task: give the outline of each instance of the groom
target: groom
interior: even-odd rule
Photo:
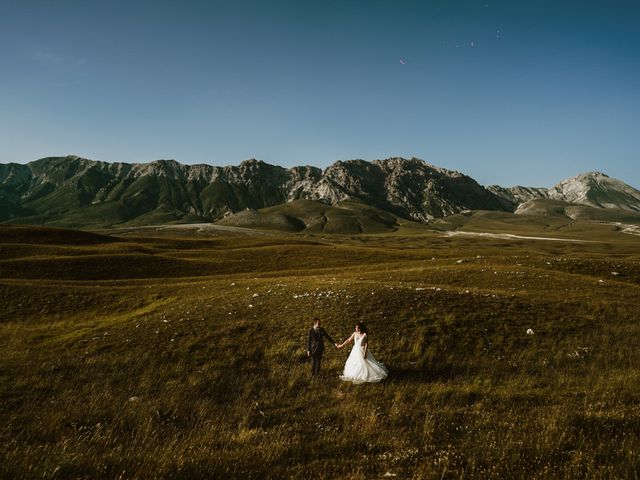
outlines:
[[[336,348],[338,347],[337,343],[331,338],[321,326],[319,318],[314,318],[313,323],[313,327],[309,330],[307,345],[307,355],[311,358],[312,364],[312,378],[319,374],[321,362],[324,351],[324,346],[323,337],[326,337],[329,341],[333,343]]]

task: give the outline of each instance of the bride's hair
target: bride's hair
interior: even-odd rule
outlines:
[[[368,330],[366,326],[363,322],[359,322],[355,325],[357,325],[361,333],[368,333]]]

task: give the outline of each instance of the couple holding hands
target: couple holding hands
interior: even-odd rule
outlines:
[[[320,318],[314,318],[313,325],[308,334],[307,347],[307,355],[311,358],[313,378],[319,374],[321,362],[324,351],[324,340],[325,336],[338,350],[353,341],[354,345],[349,356],[346,361],[343,373],[340,377],[343,381],[349,381],[355,383],[362,383],[377,382],[387,377],[388,371],[382,363],[378,362],[368,348],[369,342],[367,328],[363,323],[359,322],[355,325],[355,330],[351,336],[341,344],[334,341],[321,326]]]

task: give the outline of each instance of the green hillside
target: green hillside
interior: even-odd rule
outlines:
[[[263,209],[256,211],[246,210],[220,220],[216,224],[249,228],[261,228],[292,232],[330,233],[341,234],[377,233],[394,231],[403,220],[389,213],[356,201],[346,201],[336,205],[332,205],[317,201],[303,200],[298,200],[292,202]]]
[[[562,217],[566,217],[577,220],[589,220],[613,222],[617,222],[640,223],[640,212],[613,208],[600,208],[566,202],[560,200],[544,199],[536,199],[522,204],[518,209],[518,213],[522,215],[551,216]]]

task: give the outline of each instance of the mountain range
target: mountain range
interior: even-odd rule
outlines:
[[[627,184],[598,172],[582,174],[560,182],[552,188],[483,186],[467,175],[432,165],[420,159],[391,158],[369,162],[362,160],[338,161],[323,170],[312,166],[299,166],[288,169],[253,159],[244,161],[238,166],[185,165],[170,159],[137,164],[100,162],[73,156],[45,158],[25,164],[0,164],[0,222],[46,224],[83,228],[106,226],[220,221],[231,225],[256,226],[274,221],[289,230],[299,231],[315,224],[320,231],[331,230],[329,219],[339,218],[363,231],[383,231],[402,218],[423,223],[467,210],[493,210],[529,214],[562,214],[571,217],[571,207],[581,206],[599,213],[604,209],[640,217],[640,192]],[[337,232],[345,223],[334,223]]]

